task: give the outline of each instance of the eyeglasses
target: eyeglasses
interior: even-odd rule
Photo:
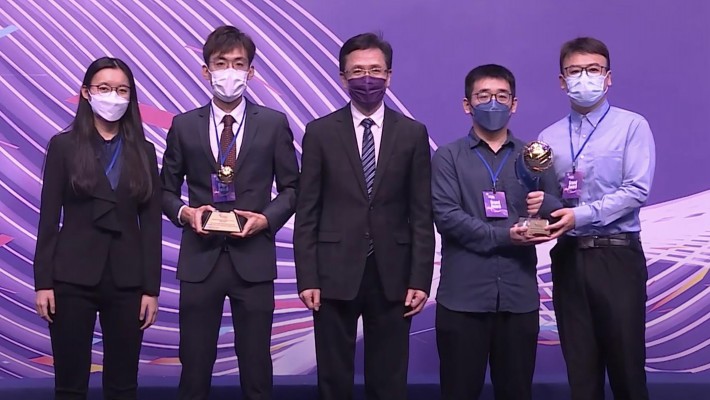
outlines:
[[[210,62],[210,70],[226,70],[227,68],[231,68],[239,70],[248,70],[249,66],[246,61],[241,59],[238,59],[233,61],[221,60],[214,61]]]
[[[101,84],[99,85],[89,85],[90,91],[91,93],[108,94],[115,90],[119,96],[128,98],[130,95],[130,86],[122,85],[115,87],[105,84]]]
[[[385,78],[390,71],[384,68],[378,67],[367,69],[359,68],[355,68],[349,71],[344,72],[352,78],[358,78],[363,76],[368,75],[379,78]]]
[[[607,67],[601,65],[594,63],[596,64],[590,64],[585,66],[573,65],[563,68],[563,70],[568,77],[581,77],[582,72],[586,72],[587,76],[594,77],[602,75],[607,68]]]
[[[502,104],[506,104],[511,101],[513,97],[512,93],[508,92],[491,93],[484,91],[483,92],[473,93],[473,97],[476,99],[479,104],[485,104],[490,103],[491,99],[495,98],[497,102]]]

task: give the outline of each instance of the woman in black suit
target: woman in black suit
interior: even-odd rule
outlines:
[[[76,116],[68,131],[54,136],[47,148],[34,269],[37,313],[48,321],[54,358],[56,399],[86,399],[91,365],[91,350],[97,311],[99,315],[104,352],[103,363],[103,389],[105,399],[136,399],[138,362],[143,331],[155,322],[161,274],[161,193],[154,145],[145,140],[138,104],[134,78],[128,66],[120,59],[105,57],[95,61],[89,66],[83,79]]]

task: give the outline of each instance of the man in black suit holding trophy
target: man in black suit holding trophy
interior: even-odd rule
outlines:
[[[245,399],[272,399],[272,365],[270,345],[274,306],[274,280],[276,276],[275,234],[294,213],[299,172],[291,131],[284,114],[250,102],[243,95],[254,72],[252,63],[257,49],[250,37],[232,26],[222,26],[210,34],[203,48],[204,62],[201,75],[211,83],[214,96],[209,104],[176,116],[168,133],[161,175],[163,186],[163,212],[177,226],[183,228],[178,267],[180,286],[179,314],[180,328],[180,359],[182,366],[178,399],[208,399],[225,296],[230,300],[242,391]],[[190,204],[184,204],[181,198],[181,188],[186,178]],[[275,180],[278,195],[272,199],[272,185]],[[237,215],[244,224],[237,224]]]
[[[539,298],[536,275],[537,258],[534,245],[549,240],[544,229],[546,216],[561,205],[555,199],[560,191],[553,171],[543,171],[552,164],[549,148],[542,143],[525,144],[513,136],[508,129],[508,121],[517,108],[514,77],[508,69],[498,65],[484,65],[471,70],[465,80],[464,112],[472,117],[472,127],[467,136],[438,149],[432,160],[432,190],[434,218],[442,239],[442,260],[440,284],[437,297],[436,326],[442,396],[443,400],[478,398],[482,389],[489,360],[496,399],[530,400],[539,326]]]

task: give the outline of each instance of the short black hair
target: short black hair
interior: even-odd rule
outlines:
[[[205,65],[209,65],[210,58],[215,54],[219,55],[230,51],[237,48],[244,48],[247,53],[250,66],[255,56],[256,50],[256,46],[251,37],[234,26],[225,25],[217,28],[209,34],[203,48],[203,57]]]
[[[560,53],[560,58],[559,62],[560,66],[560,72],[564,73],[564,62],[571,54],[595,54],[604,56],[606,59],[607,65],[605,66],[607,71],[611,69],[610,56],[609,51],[606,45],[601,41],[597,39],[589,37],[578,37],[563,44]]]
[[[358,50],[375,49],[379,49],[384,53],[386,64],[388,70],[392,68],[392,59],[393,51],[390,43],[384,40],[382,36],[374,33],[369,32],[354,36],[347,40],[341,47],[339,55],[339,67],[341,72],[345,72],[346,57],[351,53]]]
[[[476,81],[486,78],[490,78],[503,79],[509,83],[511,93],[515,98],[516,90],[515,78],[512,72],[508,69],[500,65],[494,64],[488,64],[479,66],[471,70],[467,75],[465,79],[465,98],[470,101],[473,93],[473,87]]]

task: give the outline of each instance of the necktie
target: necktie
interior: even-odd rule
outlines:
[[[373,119],[367,118],[360,123],[364,128],[362,143],[362,151],[361,158],[368,196],[371,202],[375,171],[375,152],[374,139],[371,128],[374,123]],[[372,237],[370,236],[368,244],[368,257],[374,253],[374,243]]]
[[[371,200],[375,173],[375,152],[374,139],[371,128],[374,123],[373,119],[367,118],[362,120],[361,125],[365,128],[364,130],[362,142],[362,152],[361,157],[368,196]]]
[[[222,157],[225,157],[224,165],[234,168],[236,161],[236,143],[234,143],[230,149],[229,147],[233,140],[235,135],[233,131],[233,125],[235,121],[234,117],[226,113],[222,120],[224,127],[220,137],[220,150]]]

